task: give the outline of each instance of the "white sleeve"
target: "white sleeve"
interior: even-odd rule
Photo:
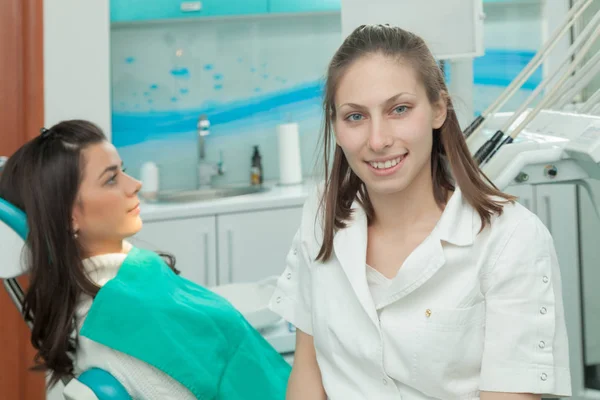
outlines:
[[[301,224],[294,238],[286,259],[286,268],[278,280],[277,287],[270,301],[269,306],[273,312],[279,314],[282,318],[309,335],[313,335],[312,322],[312,302],[311,260],[306,240],[304,240],[305,232],[314,231],[315,211],[315,197],[308,199],[304,206]]]
[[[312,335],[312,321],[311,312],[312,308],[310,283],[311,285],[310,272],[306,260],[306,255],[302,248],[299,230],[294,239],[286,260],[286,267],[283,273],[278,280],[277,287],[270,301],[270,307],[272,311],[276,313],[299,329],[308,334]]]
[[[561,397],[571,395],[571,386],[567,337],[562,297],[561,276],[552,238],[546,228],[536,216],[532,215],[519,223],[490,269],[482,279],[482,288],[486,305],[486,323],[480,387],[482,391],[530,393]]]

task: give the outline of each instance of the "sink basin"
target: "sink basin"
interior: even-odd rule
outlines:
[[[150,201],[166,203],[184,202],[205,201],[237,196],[259,193],[268,191],[270,189],[260,186],[233,186],[229,187],[218,187],[185,191],[167,191],[159,192],[155,199],[146,199]]]

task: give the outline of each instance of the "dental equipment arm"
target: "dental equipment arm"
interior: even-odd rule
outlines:
[[[570,29],[580,15],[592,4],[593,0],[589,0],[575,3],[568,13],[563,25],[556,29],[554,33],[546,42],[543,47],[511,83],[499,97],[479,116],[465,129],[464,134],[467,139],[472,136],[475,137],[481,130],[487,117],[492,114],[498,111],[520,88],[542,63],[547,56],[554,48],[558,42]]]
[[[600,52],[593,57],[585,63],[585,64],[579,71],[566,82],[566,87],[570,88],[563,94],[559,93],[556,99],[553,103],[553,108],[558,110],[562,109],[595,78],[600,71]],[[599,12],[598,16],[600,16]]]
[[[600,35],[600,26],[597,26],[589,39],[582,47],[572,63],[570,64],[568,69],[545,97],[540,102],[502,142],[498,144],[504,135],[504,131],[507,131],[528,107],[541,91],[549,82],[555,78],[556,72],[550,77],[542,82],[536,89],[500,130],[495,133],[493,137],[482,146],[475,155],[476,161],[481,165],[486,164],[502,146],[512,143],[517,138],[520,133],[537,115],[542,109],[548,106],[563,87],[565,83],[576,68],[581,62],[595,41]],[[585,38],[582,34],[571,47],[569,54],[574,53],[576,49]],[[564,59],[569,59],[570,55]]]
[[[599,104],[600,106],[600,89],[598,89],[593,95],[589,97],[589,98],[579,111],[581,113],[589,113],[593,111]]]

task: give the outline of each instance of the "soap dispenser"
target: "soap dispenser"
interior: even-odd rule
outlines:
[[[254,146],[254,151],[251,162],[251,184],[255,186],[256,185],[262,185],[263,181],[263,171],[261,157],[258,146]]]

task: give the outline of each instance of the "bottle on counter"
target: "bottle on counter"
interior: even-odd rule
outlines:
[[[263,181],[263,171],[261,157],[258,146],[254,146],[254,151],[251,162],[251,185],[262,185]]]

